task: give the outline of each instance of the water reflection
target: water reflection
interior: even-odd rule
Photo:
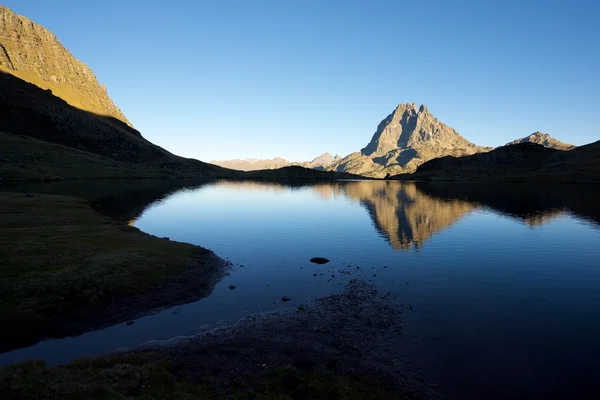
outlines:
[[[425,242],[433,236],[445,230],[471,212],[481,209],[489,209],[520,221],[533,228],[540,226],[562,215],[569,213],[600,225],[600,209],[595,205],[600,197],[600,187],[593,185],[513,184],[432,182],[364,181],[341,181],[333,183],[270,183],[255,181],[157,180],[102,180],[97,181],[74,181],[5,185],[1,190],[10,191],[68,195],[87,199],[100,212],[118,221],[133,225],[145,210],[177,193],[209,187],[225,188],[242,193],[253,192],[266,192],[282,196],[286,191],[310,188],[322,201],[333,201],[342,197],[357,202],[366,209],[378,233],[396,250],[421,250]]]
[[[438,198],[463,200],[475,204],[479,204],[510,217],[518,219],[531,226],[538,226],[565,213],[569,213],[600,225],[600,209],[597,205],[597,200],[600,195],[600,185],[565,185],[549,184],[481,183],[420,182],[415,184],[419,191]]]
[[[418,189],[414,183],[387,182],[378,181],[374,182],[362,181],[336,185],[332,187],[337,192],[342,193],[348,198],[358,201],[368,212],[377,230],[389,243],[395,250],[420,249],[430,237],[446,229],[464,216],[479,206],[462,200],[440,198],[426,194]]]

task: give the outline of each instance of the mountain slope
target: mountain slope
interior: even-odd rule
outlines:
[[[51,93],[10,74],[0,72],[0,140],[0,148],[4,149],[0,166],[3,179],[43,179],[133,177],[202,177],[235,175],[235,172],[195,160],[178,157],[144,139],[139,132],[114,117],[101,116],[73,107]]]
[[[131,126],[129,122],[108,96],[106,88],[98,82],[92,71],[83,63],[74,57],[58,40],[50,31],[22,16],[16,14],[0,4],[0,70],[7,72],[43,89],[48,89],[74,107],[101,115],[111,116]]]
[[[333,170],[378,177],[382,177],[388,174],[408,173],[415,171],[419,165],[431,159],[447,155],[462,156],[491,150],[489,148],[481,147],[473,144],[461,136],[453,129],[437,120],[423,104],[419,108],[413,103],[399,105],[393,112],[380,122],[376,131],[368,145],[359,152],[353,153],[327,168]]]
[[[420,166],[414,174],[397,176],[398,179],[439,180],[503,181],[546,182],[567,182],[600,183],[600,141],[588,145],[577,147],[569,151],[565,151],[548,148],[534,143],[524,143],[504,146],[484,154],[478,154],[458,158],[449,156],[431,160]]]
[[[5,7],[0,6],[0,134],[0,147],[6,150],[0,156],[0,171],[4,180],[21,179],[37,179],[140,177],[204,177],[237,175],[232,171],[195,160],[178,157],[144,139],[131,125],[107,95],[105,88],[97,82],[90,69],[72,56],[49,31],[25,18],[17,15]]]
[[[560,150],[570,150],[576,147],[576,146],[570,144],[566,144],[557,140],[553,138],[548,134],[538,131],[526,137],[519,139],[513,141],[506,144],[507,146],[516,144],[525,143],[533,143],[541,145],[545,147]]]

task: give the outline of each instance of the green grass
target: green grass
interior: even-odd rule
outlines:
[[[34,335],[57,320],[76,320],[94,312],[118,296],[126,296],[144,292],[194,265],[205,250],[193,245],[168,241],[151,236],[125,224],[118,223],[93,211],[87,202],[72,197],[2,193],[0,197],[0,250],[0,312],[3,328],[0,332],[0,338],[4,343]]]
[[[234,399],[240,400],[253,399],[359,399],[409,399],[389,384],[361,377],[322,371],[299,371],[290,367],[276,369],[215,384],[204,378],[193,382],[181,377],[182,366],[157,353],[126,354],[79,360],[63,366],[47,367],[41,362],[27,362],[0,369],[0,399],[38,399],[42,400],[97,399]]]

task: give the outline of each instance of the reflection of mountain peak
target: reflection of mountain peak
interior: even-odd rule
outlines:
[[[389,242],[394,249],[398,250],[403,249],[418,248],[433,235],[442,231],[478,206],[461,200],[446,200],[428,195],[419,191],[413,183],[361,181],[363,182],[351,182],[340,187],[343,192],[347,197],[358,200],[368,211],[377,229]]]

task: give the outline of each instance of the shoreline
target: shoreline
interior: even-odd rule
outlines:
[[[403,309],[394,302],[397,294],[380,292],[376,285],[361,278],[353,278],[342,293],[326,296],[292,308],[250,315],[229,326],[222,326],[193,336],[174,338],[164,341],[146,343],[138,347],[113,354],[137,354],[149,351],[158,353],[182,365],[181,377],[193,380],[203,377],[216,385],[239,376],[246,376],[257,370],[290,367],[300,370],[328,371],[368,377],[395,383],[396,389],[406,395],[422,399],[439,399],[443,397],[435,391],[435,385],[428,382],[419,369],[413,369],[402,354]]]
[[[131,376],[143,378],[149,366],[153,369],[160,365],[160,373],[168,375],[168,395],[189,395],[199,391],[204,396],[191,398],[274,398],[307,398],[305,392],[314,392],[315,398],[332,398],[443,399],[432,384],[427,382],[420,370],[412,367],[402,358],[401,340],[403,328],[402,309],[395,302],[395,293],[381,293],[375,285],[360,278],[354,278],[342,293],[326,296],[292,308],[250,315],[229,326],[222,326],[193,336],[143,344],[137,347],[90,358],[79,359],[63,365],[48,367],[42,362],[31,361],[0,368],[0,384],[10,398],[18,398],[24,389],[33,393],[49,390],[51,399],[67,397],[81,379],[89,386],[88,375],[93,370],[93,384],[102,384],[102,379],[125,370],[129,380]],[[135,382],[141,398],[147,398],[145,388],[157,390],[150,381],[141,386]],[[124,395],[123,384],[119,381],[114,392],[119,395]],[[78,396],[91,387],[77,388]],[[103,385],[115,385],[114,380]],[[161,388],[164,382],[156,382]]]
[[[30,346],[44,339],[72,336],[124,322],[160,311],[165,308],[191,302],[209,295],[231,264],[210,251],[199,246],[156,237],[100,214],[86,201],[75,197],[35,194],[0,193],[0,213],[3,217],[0,242],[4,255],[0,262],[3,277],[0,281],[0,307],[3,325],[12,327],[2,331],[0,348],[2,352]]]

